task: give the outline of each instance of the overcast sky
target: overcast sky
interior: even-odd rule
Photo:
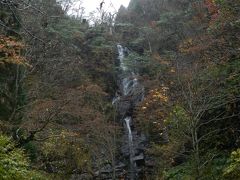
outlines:
[[[105,4],[104,2],[103,7],[105,10],[113,12],[113,11],[117,11],[121,5],[125,6],[126,8],[128,5],[130,0],[104,0]],[[88,13],[93,11],[97,9],[95,8],[99,8],[100,4],[103,1],[101,0],[82,0],[83,4],[83,6],[85,9],[86,14],[88,14]]]

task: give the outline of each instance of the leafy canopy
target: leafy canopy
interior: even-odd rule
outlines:
[[[0,179],[9,180],[23,180],[27,179],[36,180],[46,179],[46,177],[44,177],[39,173],[35,171],[30,169],[29,161],[22,150],[17,148],[14,148],[14,145],[8,137],[1,135],[0,136]]]

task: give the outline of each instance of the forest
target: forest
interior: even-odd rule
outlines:
[[[236,180],[240,179],[240,0],[130,0],[128,7],[122,7],[110,11],[105,1],[100,1],[95,11],[86,16],[83,0],[0,0],[0,180],[92,180]]]

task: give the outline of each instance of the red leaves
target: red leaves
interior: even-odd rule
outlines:
[[[217,19],[219,17],[220,11],[218,7],[214,1],[215,0],[205,0],[205,1],[204,3],[207,8],[210,15],[210,24],[214,23]]]
[[[25,60],[21,55],[21,51],[23,48],[24,47],[22,43],[19,42],[12,38],[1,35],[0,36],[0,49],[1,59],[2,57],[5,61],[18,64],[23,64]]]
[[[218,9],[216,4],[215,4],[214,0],[205,0],[205,5],[207,8],[210,14],[214,14],[218,13]]]
[[[150,24],[149,24],[152,29],[153,27],[153,29],[157,27],[157,21],[150,21]]]

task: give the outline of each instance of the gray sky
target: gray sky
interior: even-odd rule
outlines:
[[[125,6],[126,8],[128,5],[130,0],[104,0],[105,4],[103,4],[103,8],[108,11],[114,12],[115,10],[117,11],[121,5]],[[95,11],[93,10],[97,10],[95,9],[100,7],[99,6],[102,1],[103,0],[82,0],[83,4],[83,6],[85,9],[86,15],[90,12]]]

